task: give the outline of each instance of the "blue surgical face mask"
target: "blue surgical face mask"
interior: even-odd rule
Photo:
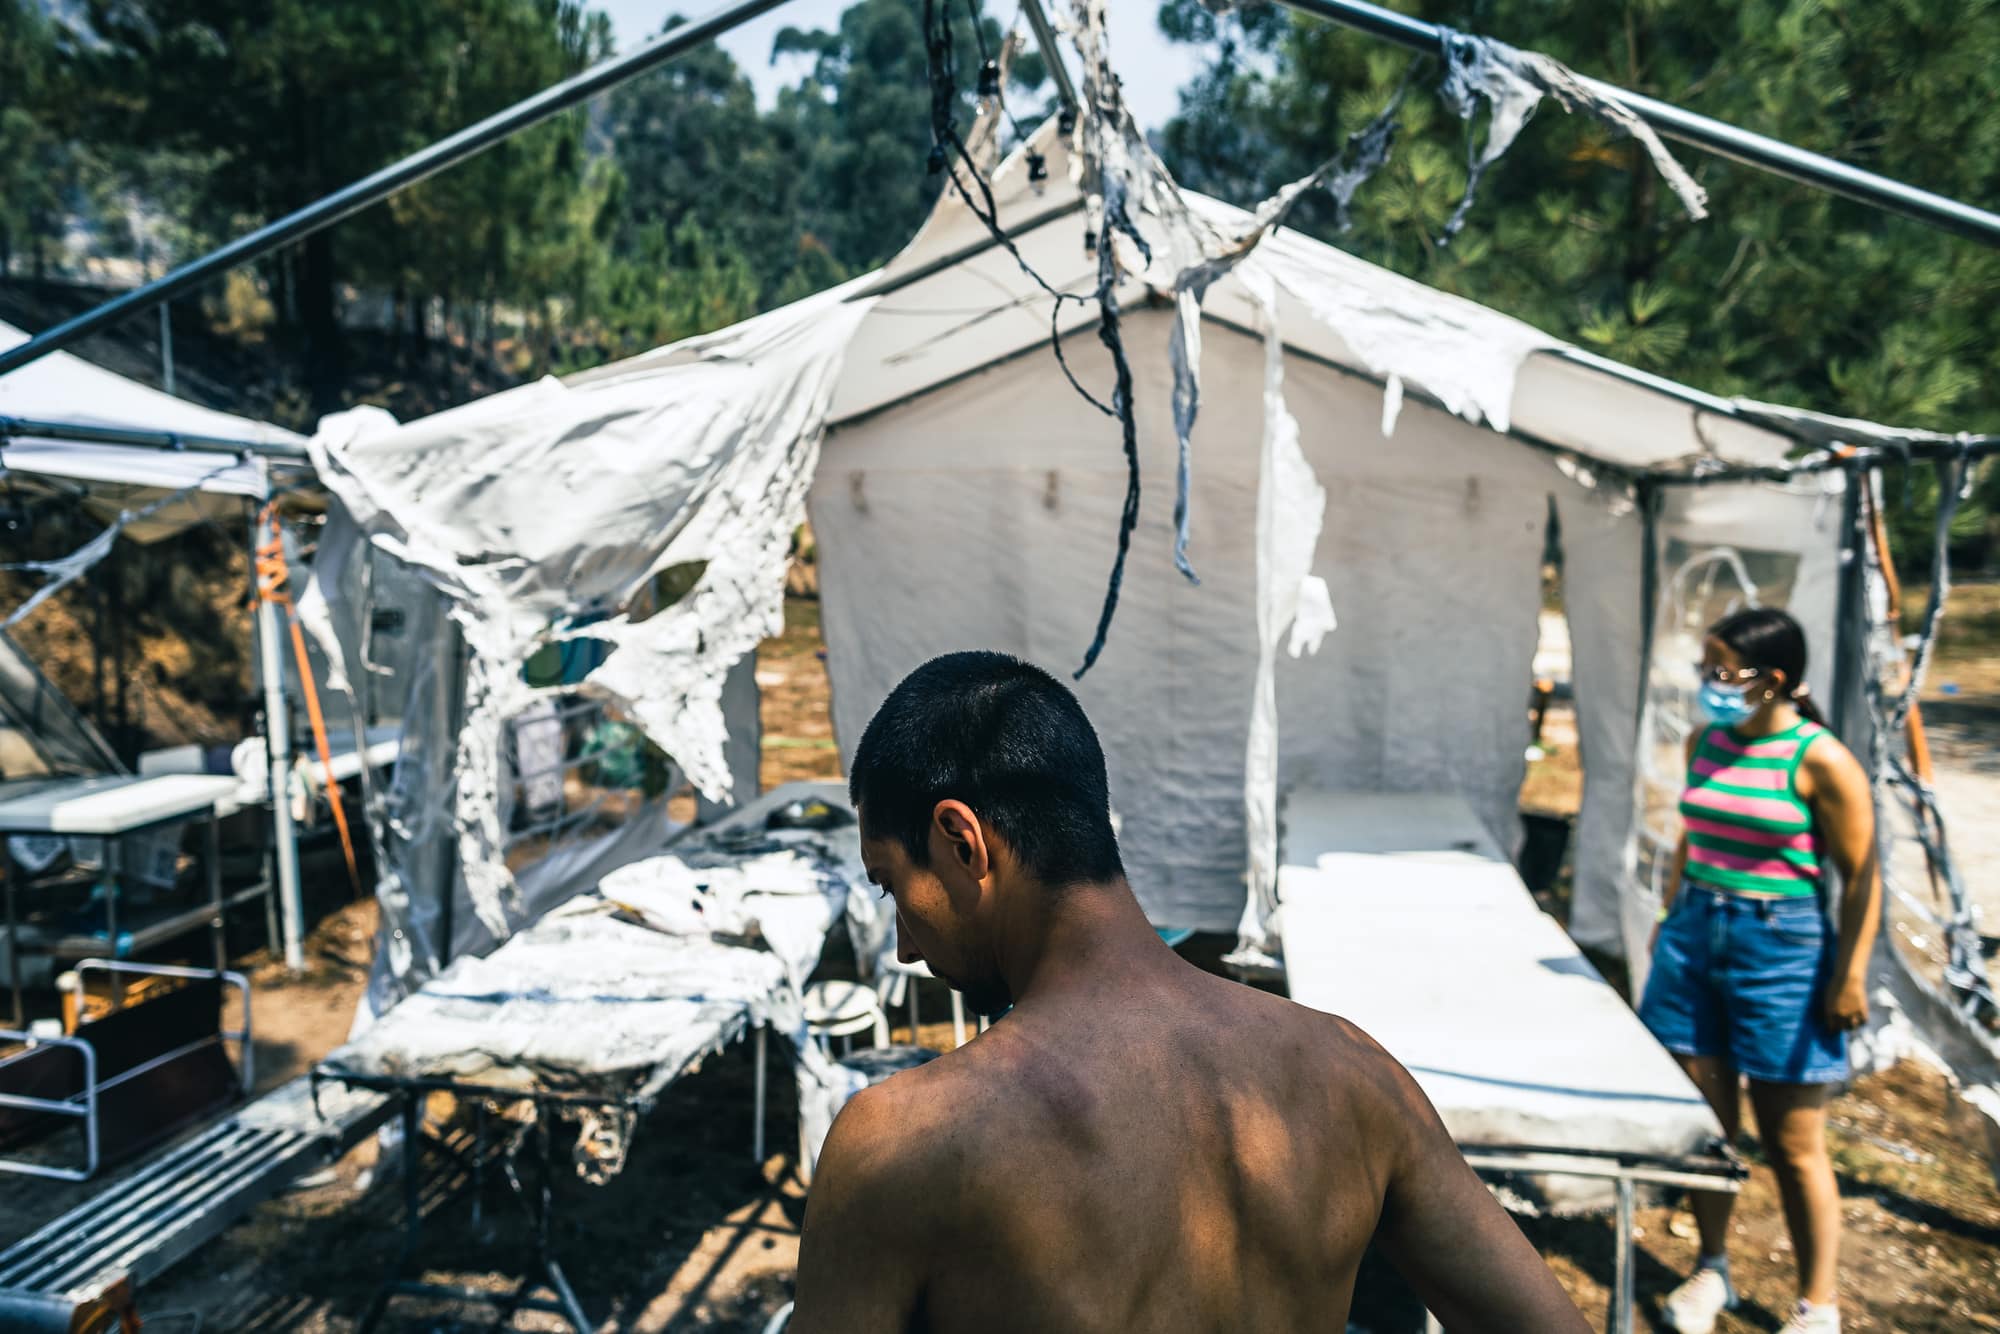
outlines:
[[[1711,680],[1703,683],[1698,693],[1698,703],[1704,714],[1713,722],[1722,726],[1736,726],[1746,721],[1758,710],[1748,697],[1747,686],[1722,684]]]

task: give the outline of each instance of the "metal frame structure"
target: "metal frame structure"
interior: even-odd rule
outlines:
[[[391,1301],[402,1296],[495,1306],[502,1325],[517,1311],[530,1310],[557,1315],[579,1334],[593,1329],[554,1252],[550,1234],[554,1213],[548,1119],[552,1109],[580,1107],[641,1114],[651,1103],[633,1096],[491,1085],[438,1076],[367,1075],[324,1061],[310,1073],[315,1094],[322,1081],[387,1094],[395,1101],[400,1119],[403,1190],[402,1240],[397,1255],[357,1326],[364,1334],[377,1326]],[[534,1232],[532,1264],[510,1293],[502,1293],[407,1278],[422,1233],[421,1160],[427,1137],[422,1132],[422,1106],[427,1094],[441,1091],[474,1104],[476,1128],[468,1183],[476,1193],[483,1185],[484,1135],[488,1107],[532,1103],[535,1120],[503,1151],[499,1165],[510,1191],[529,1218]],[[756,1061],[754,1159],[763,1161],[767,1029],[759,1024],[754,1032]],[[533,1191],[522,1180],[517,1161],[526,1141],[532,1141],[537,1168]],[[539,1289],[548,1289],[550,1297],[535,1296]]]
[[[104,1081],[98,1080],[95,1048],[84,1035],[41,1036],[17,1030],[0,1030],[0,1042],[21,1043],[23,1048],[0,1060],[0,1067],[29,1060],[48,1047],[68,1047],[79,1052],[84,1066],[83,1090],[66,1098],[52,1099],[0,1092],[0,1106],[83,1120],[85,1162],[81,1168],[63,1167],[12,1159],[0,1159],[0,1172],[70,1182],[91,1180],[100,1166],[98,1101],[103,1091],[139,1077],[164,1064],[214,1042],[234,1041],[239,1044],[239,1088],[246,1097],[254,1086],[250,988],[246,976],[233,971],[197,969],[171,965],[147,965],[92,958],[79,962],[76,972],[98,971],[115,974],[196,979],[214,978],[237,989],[242,998],[243,1026],[237,1030],[219,1029],[214,1037],[205,1037],[160,1054]]]
[[[1634,1221],[1637,1188],[1640,1184],[1736,1194],[1749,1174],[1746,1165],[1724,1144],[1712,1160],[1703,1161],[1528,1146],[1458,1146],[1473,1170],[1484,1175],[1566,1176],[1613,1181],[1616,1190],[1613,1294],[1609,1327],[1611,1334],[1634,1334],[1636,1296]],[[1427,1312],[1427,1332],[1435,1334],[1443,1328]]]
[[[53,956],[76,955],[102,944],[115,955],[128,951],[137,952],[207,923],[218,974],[226,963],[226,917],[229,910],[270,894],[269,883],[254,885],[231,896],[224,894],[221,872],[220,810],[213,800],[204,807],[101,835],[104,850],[98,885],[105,897],[105,931],[103,936],[64,936],[45,943],[41,951]],[[121,938],[118,928],[120,840],[124,837],[197,819],[204,821],[204,877],[208,892],[207,902],[148,925]],[[13,1023],[18,1029],[26,1023],[20,961],[22,935],[17,898],[17,876],[0,864],[0,895],[7,933]],[[20,833],[39,834],[54,832],[40,827],[12,828],[0,817],[0,835]]]
[[[107,427],[0,416],[0,445],[11,439],[31,438],[90,444],[153,448],[171,451],[216,452],[258,457],[310,466],[306,447],[283,442],[258,442],[163,431],[155,432],[122,427]]]

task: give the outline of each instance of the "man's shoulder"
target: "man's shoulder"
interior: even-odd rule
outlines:
[[[1376,1070],[1394,1068],[1394,1058],[1357,1025],[1342,1016],[1309,1007],[1287,997],[1231,983],[1230,990],[1256,1011],[1255,1021],[1259,1029],[1282,1032],[1292,1044],[1309,1048],[1319,1059],[1343,1070]]]
[[[1252,1004],[1259,1011],[1256,1028],[1267,1035],[1266,1045],[1280,1047],[1284,1064],[1321,1071],[1329,1098],[1369,1122],[1382,1117],[1398,1119],[1410,1110],[1416,1086],[1404,1067],[1364,1030],[1343,1016],[1320,1011],[1269,993],[1256,993]]]
[[[823,1154],[844,1170],[878,1184],[900,1185],[916,1183],[931,1174],[940,1161],[947,1161],[976,1090],[961,1061],[947,1057],[901,1072],[854,1095],[836,1117]]]

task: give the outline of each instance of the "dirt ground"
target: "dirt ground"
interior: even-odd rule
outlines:
[[[789,1295],[804,1201],[788,1148],[797,1134],[789,1080],[772,1078],[766,1162],[750,1162],[751,1057],[740,1045],[677,1085],[638,1133],[627,1169],[606,1187],[589,1186],[564,1168],[558,1129],[554,1244],[591,1318],[604,1331],[755,1331]],[[1859,1081],[1834,1103],[1832,1137],[1848,1222],[1842,1285],[1847,1329],[1920,1334],[2000,1329],[2000,1199],[1986,1165],[1954,1126],[1942,1077],[1911,1065]],[[143,1292],[149,1328],[334,1333],[352,1330],[399,1245],[400,1193],[369,1142],[332,1169],[269,1204]],[[259,1085],[271,1086],[302,1070],[344,1037],[363,983],[374,923],[372,904],[354,904],[325,916],[310,941],[308,974],[291,980],[260,955],[247,957],[257,984]],[[815,602],[792,600],[785,634],[761,650],[757,669],[764,700],[764,783],[838,776]],[[531,1236],[495,1172],[480,1190],[430,1190],[421,1262],[427,1278],[499,1292]],[[1753,1171],[1736,1213],[1736,1271],[1747,1305],[1720,1327],[1729,1334],[1777,1328],[1792,1296],[1790,1252],[1772,1178],[1752,1135],[1741,1145]],[[1523,1219],[1524,1228],[1596,1328],[1605,1328],[1613,1243],[1608,1219]],[[1695,1253],[1691,1217],[1665,1203],[1642,1210],[1638,1269],[1643,1329]],[[1579,785],[1573,722],[1558,709],[1544,734],[1549,758],[1532,767],[1525,795],[1536,809],[1573,810]],[[1355,1328],[1386,1334],[1414,1328],[1419,1314],[1395,1274],[1371,1262],[1356,1300]],[[484,1324],[488,1312],[399,1299],[382,1329],[445,1332]],[[0,1238],[65,1206],[63,1192],[0,1188]],[[1962,739],[1970,771],[2000,793],[1990,762],[2000,729],[1969,723]],[[921,1041],[943,1049],[953,1042],[944,992],[923,992]],[[558,1329],[552,1317],[526,1314],[513,1328]],[[1213,959],[1217,943],[1199,938],[1187,948],[1198,961]],[[1967,860],[1978,876],[2000,866],[1984,852]],[[1953,773],[1962,738],[1952,734]],[[899,1011],[897,1039],[910,1036]]]

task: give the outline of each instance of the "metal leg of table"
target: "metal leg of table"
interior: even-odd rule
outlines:
[[[553,1207],[549,1141],[546,1118],[538,1109],[535,1131],[537,1138],[540,1179],[538,1185],[539,1207],[536,1211],[536,1244],[538,1265],[560,1308],[560,1312],[570,1323],[577,1334],[590,1334],[592,1327],[552,1250],[550,1228]]]
[[[103,880],[100,887],[105,894],[107,952],[112,959],[123,958],[118,941],[117,903],[120,891],[119,876],[122,866],[119,838],[107,835],[103,841]],[[114,992],[122,1003],[122,987],[117,986],[114,974]]]
[[[214,965],[218,973],[227,967],[226,918],[221,868],[221,839],[219,818],[212,808],[205,826],[204,859],[211,906],[214,914],[211,923]]]
[[[118,901],[121,890],[122,852],[120,839],[116,836],[106,836],[103,841],[102,891],[105,895],[106,933],[106,954],[113,960],[125,958],[125,951],[120,948],[118,926]],[[114,1010],[122,1010],[127,994],[125,975],[115,971],[108,977],[110,1006]]]
[[[546,1110],[538,1104],[531,1136],[539,1173],[535,1190],[530,1190],[515,1159],[519,1149],[510,1149],[500,1165],[509,1187],[534,1229],[535,1263],[514,1289],[497,1299],[493,1292],[459,1285],[435,1284],[403,1277],[413,1268],[422,1225],[421,1182],[422,1140],[420,1116],[424,1094],[416,1088],[399,1091],[403,1144],[404,1227],[398,1255],[356,1327],[359,1334],[369,1334],[380,1322],[392,1298],[402,1296],[497,1307],[502,1325],[517,1311],[536,1311],[561,1316],[577,1334],[587,1334],[592,1328],[552,1248],[553,1176]],[[477,1123],[472,1170],[475,1192],[482,1183],[484,1114]],[[538,1288],[548,1288],[551,1298],[534,1295]]]
[[[474,1142],[472,1154],[472,1225],[475,1236],[480,1233],[485,1225],[483,1215],[485,1184],[485,1146],[487,1111],[488,1104],[482,1099],[474,1099]]]
[[[267,848],[262,863],[262,896],[264,904],[268,951],[273,960],[282,959],[282,948],[275,888],[276,883],[275,850]]]
[[[754,1041],[753,1162],[761,1167],[765,1158],[765,1127],[768,1029],[761,1025],[756,1028]]]
[[[0,868],[0,882],[4,882],[5,915],[8,934],[9,969],[12,1000],[12,1027],[18,1031],[24,1029],[26,1021],[20,959],[20,933],[17,918],[15,878],[10,868]]]
[[[401,1275],[414,1252],[421,1224],[419,1095],[405,1091],[401,1096],[400,1115],[401,1119],[404,1227],[398,1255],[388,1275],[378,1289],[357,1324],[357,1334],[369,1334],[381,1320],[391,1299],[399,1291]]]
[[[966,1040],[965,1022],[962,995],[954,988],[950,993],[953,1017],[954,1043],[955,1047],[962,1047]]]
[[[1634,1326],[1635,1280],[1635,1247],[1633,1234],[1635,1223],[1635,1185],[1631,1176],[1620,1176],[1616,1182],[1616,1236],[1613,1310],[1611,1314],[1612,1334],[1632,1334]]]

